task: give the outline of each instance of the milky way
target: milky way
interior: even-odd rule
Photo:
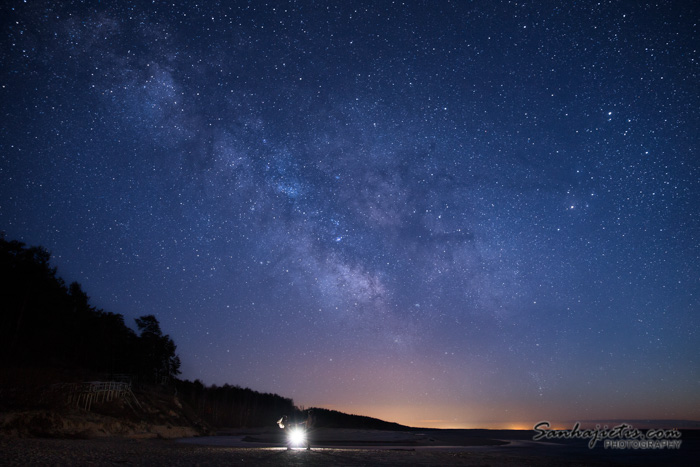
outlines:
[[[178,346],[184,377],[212,384],[230,383],[292,397],[297,404],[332,408],[419,426],[505,426],[537,420],[700,418],[700,285],[698,8],[681,2],[387,2],[146,2],[11,1],[1,9],[0,228],[9,238],[47,247],[62,278],[81,283],[97,307],[133,318],[153,312]]]

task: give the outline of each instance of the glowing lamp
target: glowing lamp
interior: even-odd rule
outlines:
[[[288,438],[289,446],[304,446],[306,439],[305,429],[298,427],[294,427],[289,430]]]

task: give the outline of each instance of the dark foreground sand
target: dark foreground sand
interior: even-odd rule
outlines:
[[[487,466],[523,465],[528,466],[553,465],[552,460],[532,458],[527,456],[498,453],[442,450],[418,450],[409,448],[379,449],[354,449],[322,448],[309,451],[274,448],[240,448],[201,446],[181,443],[170,440],[135,440],[113,439],[79,440],[25,439],[2,439],[0,443],[0,464],[20,466],[31,465],[65,465],[88,466],[117,465],[170,466],[222,466],[241,465],[264,466],[385,466],[392,465],[433,466],[458,465]],[[558,462],[557,465],[590,465],[573,462]]]
[[[0,465],[71,466],[133,465],[154,466],[233,466],[240,465],[263,466],[437,466],[458,465],[481,466],[522,466],[635,465],[697,465],[695,452],[613,452],[599,450],[592,452],[579,443],[567,446],[533,443],[516,436],[506,445],[487,445],[473,440],[460,446],[446,446],[406,445],[397,442],[384,445],[368,446],[353,445],[353,440],[347,438],[348,446],[319,446],[310,450],[287,450],[282,447],[265,446],[257,447],[255,443],[246,443],[253,447],[201,445],[174,440],[105,438],[99,439],[76,439],[0,438]],[[391,440],[392,435],[383,434]],[[397,440],[404,435],[396,435]]]

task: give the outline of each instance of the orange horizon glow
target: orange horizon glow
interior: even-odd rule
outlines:
[[[547,429],[558,430],[571,429],[578,421],[582,428],[590,428],[599,423],[611,426],[625,422],[638,428],[651,427],[660,428],[667,423],[668,418],[643,416],[626,417],[611,417],[605,420],[585,417],[578,418],[574,417],[563,419],[548,419],[544,417],[535,419],[529,417],[518,420],[510,421],[488,419],[483,416],[489,411],[484,411],[472,420],[456,418],[452,419],[420,417],[427,412],[436,415],[455,414],[456,411],[448,407],[436,406],[412,408],[397,406],[348,406],[337,404],[317,405],[317,407],[334,410],[353,415],[366,416],[414,428],[437,429],[476,429],[499,430],[533,430],[535,425],[544,421],[549,423]],[[693,420],[698,418],[688,417],[683,420]]]
[[[471,420],[465,419],[431,418],[423,416],[429,414],[442,415],[455,413],[449,407],[437,406],[410,407],[398,406],[348,406],[340,404],[323,404],[318,407],[350,414],[370,417],[414,428],[443,429],[496,429],[519,430],[532,430],[534,425],[541,420],[527,421],[504,421],[488,420],[482,417]],[[558,422],[550,422],[552,428],[565,428],[565,425]]]

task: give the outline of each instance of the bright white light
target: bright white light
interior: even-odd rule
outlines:
[[[305,444],[306,435],[304,429],[297,427],[295,427],[290,429],[288,437],[289,437],[289,444],[292,446],[301,446]]]

